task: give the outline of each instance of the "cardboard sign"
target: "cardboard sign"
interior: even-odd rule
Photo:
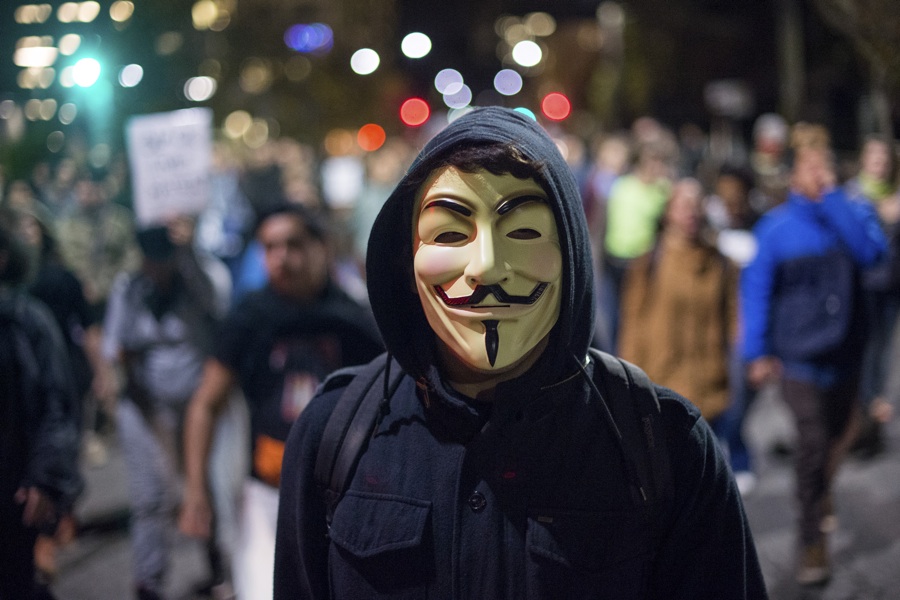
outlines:
[[[212,151],[212,110],[207,108],[192,108],[170,112],[137,116],[130,119],[126,126],[126,139],[132,178],[133,204],[137,225],[144,226],[159,224],[176,215],[196,215],[204,210],[209,200]]]

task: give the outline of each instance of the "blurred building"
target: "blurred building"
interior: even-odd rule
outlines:
[[[680,0],[676,2],[581,0],[553,3],[542,0],[103,0],[9,0],[0,7],[0,138],[7,152],[0,162],[22,161],[45,152],[56,153],[79,138],[89,146],[120,144],[122,125],[129,116],[199,105],[212,106],[221,135],[257,148],[269,138],[287,135],[318,146],[332,132],[356,137],[362,125],[377,125],[386,135],[414,133],[473,105],[502,104],[523,109],[587,136],[595,129],[626,125],[639,115],[652,114],[674,126],[689,122],[704,126],[724,115],[747,129],[756,114],[776,111],[829,124],[837,143],[855,144],[865,103],[867,72],[848,41],[827,28],[811,3],[792,0],[735,3],[722,0]],[[742,94],[735,114],[719,115],[722,92]],[[401,113],[403,102],[415,97],[427,104],[410,106],[411,114]]]

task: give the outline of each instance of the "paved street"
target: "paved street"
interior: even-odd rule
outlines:
[[[772,454],[769,450],[776,441],[790,441],[791,426],[788,413],[773,394],[762,394],[752,408],[745,427],[752,445],[757,450],[759,483],[746,502],[771,600],[895,600],[900,597],[900,420],[894,419],[887,431],[888,451],[868,461],[852,459],[846,463],[838,478],[834,497],[840,526],[831,538],[835,567],[832,582],[822,589],[804,589],[793,583],[795,506],[793,498],[793,477],[789,460]],[[130,551],[128,546],[125,474],[120,454],[113,446],[109,462],[101,468],[85,468],[89,487],[77,510],[85,531],[60,557],[61,573],[53,588],[59,600],[130,600]],[[179,537],[167,590],[172,600],[193,600],[192,588],[206,576],[201,547],[195,542]]]

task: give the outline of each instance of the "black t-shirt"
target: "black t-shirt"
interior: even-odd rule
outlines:
[[[331,284],[314,303],[304,304],[279,296],[268,286],[250,294],[233,309],[222,324],[213,356],[236,374],[250,408],[254,475],[270,483],[277,468],[263,457],[270,445],[278,446],[287,438],[291,425],[312,397],[318,385],[328,374],[339,368],[368,362],[383,351],[377,329],[367,310],[353,301],[339,288]],[[276,461],[280,470],[280,452]],[[269,477],[262,471],[271,471]]]

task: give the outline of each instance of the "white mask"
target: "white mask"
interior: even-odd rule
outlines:
[[[414,273],[417,290],[427,319],[444,347],[458,363],[481,374],[501,374],[514,369],[533,354],[552,329],[559,316],[562,278],[562,258],[555,219],[544,189],[533,179],[519,179],[509,174],[495,175],[485,170],[468,173],[451,166],[438,170],[430,176],[418,194],[414,226]]]

